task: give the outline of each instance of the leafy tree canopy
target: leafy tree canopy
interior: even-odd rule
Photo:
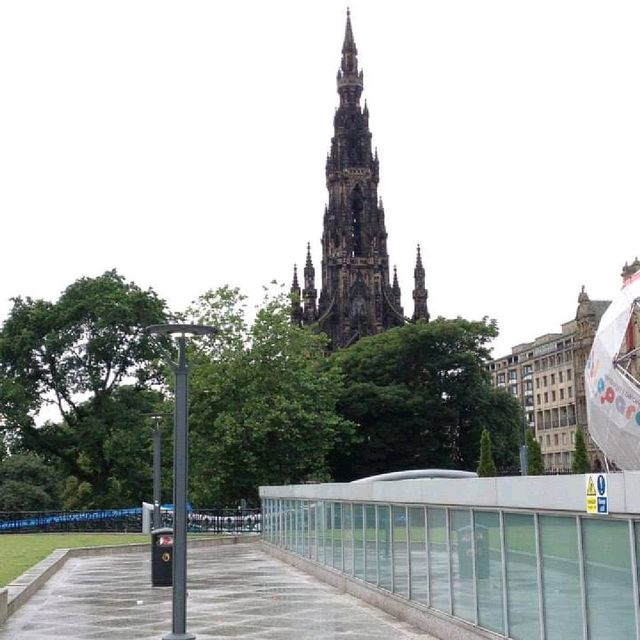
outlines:
[[[0,464],[0,511],[37,511],[49,509],[55,509],[59,507],[58,492],[61,479],[60,473],[52,464],[48,463],[41,457],[31,452],[26,452],[7,456]]]
[[[352,346],[332,355],[332,365],[344,376],[345,382],[338,405],[341,415],[358,424],[358,443],[337,453],[333,459],[337,479],[344,480],[397,470],[432,467],[475,470],[482,428],[485,424],[491,435],[496,463],[499,468],[510,468],[515,464],[518,449],[517,434],[520,412],[518,403],[503,392],[491,386],[485,366],[489,356],[486,343],[497,334],[495,323],[485,320],[477,322],[460,319],[450,320],[440,318],[430,323],[409,324],[359,341]]]
[[[107,397],[124,382],[144,384],[154,370],[152,366],[158,356],[158,346],[142,331],[146,325],[165,321],[165,304],[152,290],[144,291],[115,272],[109,271],[96,278],[82,278],[70,285],[55,303],[28,298],[14,298],[12,309],[0,332],[0,413],[4,419],[4,428],[29,447],[37,448],[42,439],[35,427],[36,416],[45,405],[54,404],[63,423],[72,428],[86,413],[86,401]]]
[[[286,484],[329,479],[328,455],[333,449],[351,441],[354,426],[336,413],[336,403],[342,386],[338,371],[324,366],[326,342],[324,336],[290,325],[290,302],[285,295],[268,295],[250,327],[246,321],[241,297],[237,290],[225,288],[207,294],[198,301],[199,318],[211,321],[222,330],[212,351],[201,350],[198,366],[193,366],[191,380],[191,439],[192,499],[199,504],[231,504],[242,498],[256,501],[260,484]]]

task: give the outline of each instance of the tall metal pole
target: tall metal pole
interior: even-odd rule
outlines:
[[[175,372],[175,418],[174,441],[174,534],[173,567],[173,604],[172,633],[164,636],[163,640],[195,640],[196,636],[186,631],[187,532],[186,507],[187,488],[186,484],[187,476],[187,421],[188,417],[187,394],[186,340],[184,334],[178,338],[178,360]]]
[[[161,527],[161,441],[161,434],[158,417],[156,417],[156,425],[152,432],[153,442],[153,528],[157,529]]]
[[[522,377],[522,444],[520,448],[520,457],[521,475],[524,476],[528,475],[528,450],[526,436],[528,426],[527,425],[526,398],[524,375]]]

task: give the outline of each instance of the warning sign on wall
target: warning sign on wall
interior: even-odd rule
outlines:
[[[586,512],[592,514],[608,514],[607,478],[605,474],[588,474],[585,476],[586,486]]]

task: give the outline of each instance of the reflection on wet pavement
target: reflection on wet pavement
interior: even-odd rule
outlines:
[[[188,630],[196,634],[199,640],[226,638],[249,638],[257,640],[331,640],[335,639],[364,640],[412,639],[433,640],[431,636],[353,598],[261,552],[258,544],[193,548],[189,552]],[[171,631],[171,588],[151,588],[149,554],[142,553],[73,559],[38,593],[0,628],[0,640],[64,638],[68,640],[118,639],[157,640]]]

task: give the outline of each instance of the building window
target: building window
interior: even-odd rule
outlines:
[[[548,401],[548,392],[544,392],[544,402],[547,403]]]
[[[554,434],[554,445],[557,446],[558,446],[559,442],[559,438],[558,434]]]
[[[575,432],[571,432],[571,443],[574,444],[575,444]]]
[[[541,402],[541,397],[539,393],[537,395],[536,393],[536,398],[538,406]]]
[[[563,431],[562,436],[562,444],[565,445],[567,444],[566,432],[565,434]]]
[[[571,386],[569,386],[567,390],[568,396],[569,398],[573,397],[573,391]]]
[[[546,387],[547,385],[547,376],[545,376],[547,375],[543,376],[543,386]]]
[[[509,381],[513,381],[512,382],[517,380],[517,372],[514,370],[510,370],[508,373],[508,377]]]
[[[561,371],[559,372],[558,373],[558,382],[561,383],[563,382],[563,372]]]
[[[536,377],[535,381],[536,385],[536,389],[539,389],[540,387],[540,381],[539,377]]]
[[[551,395],[553,403],[554,402],[556,401],[556,394],[555,390],[552,390]]]
[[[505,374],[503,373],[499,373],[497,376],[497,383],[500,385],[504,385],[505,383]]]
[[[550,436],[548,433],[546,436],[546,446],[549,447],[551,446],[551,441]]]
[[[571,369],[567,369],[567,381],[571,381],[572,379],[572,371]]]
[[[555,384],[555,374],[551,374],[551,378],[550,382],[552,386],[553,385]]]
[[[559,395],[561,401],[562,400],[564,399],[564,390],[562,387],[559,391],[560,397]]]

